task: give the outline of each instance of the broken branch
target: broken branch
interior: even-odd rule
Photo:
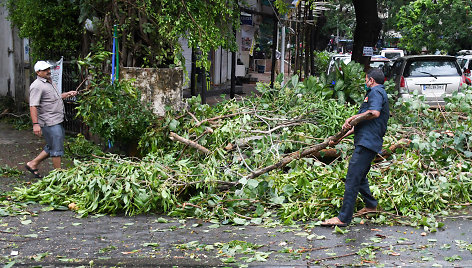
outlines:
[[[173,132],[170,132],[169,137],[172,140],[176,140],[180,142],[196,149],[208,155],[209,154],[211,154],[211,152],[206,148],[195,142],[182,137],[177,134]]]

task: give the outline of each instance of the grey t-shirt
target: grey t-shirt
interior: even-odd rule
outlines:
[[[36,80],[31,84],[30,89],[30,101],[29,105],[37,107],[38,115],[38,123],[42,126],[50,126],[58,124],[63,122],[64,118],[64,106],[63,101],[60,95],[53,84],[49,83],[46,79],[38,76]]]

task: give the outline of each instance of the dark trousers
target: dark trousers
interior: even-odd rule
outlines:
[[[355,207],[355,205],[358,193],[360,192],[364,201],[366,207],[372,208],[377,207],[377,200],[372,195],[369,188],[369,183],[367,177],[366,177],[371,167],[372,162],[377,153],[358,144],[355,149],[353,154],[350,160],[345,183],[345,189],[343,201],[343,204],[339,213],[338,217],[342,222],[347,223],[351,222]]]

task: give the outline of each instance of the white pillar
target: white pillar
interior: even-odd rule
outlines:
[[[285,29],[286,29],[284,25],[281,30],[281,48],[280,65],[280,73],[283,74],[284,79],[285,77],[284,71],[285,57],[285,51],[286,45],[285,40],[286,34]]]

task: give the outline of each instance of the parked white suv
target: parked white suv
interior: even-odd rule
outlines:
[[[459,55],[461,56],[456,56],[458,62],[464,75],[468,77],[471,77],[472,61],[472,55]]]
[[[334,72],[335,68],[340,68],[341,66],[341,62],[343,62],[346,64],[348,64],[351,60],[351,54],[336,54],[332,56],[329,63],[327,72],[328,76],[330,73]]]
[[[394,48],[385,48],[381,50],[380,55],[389,59],[389,60],[393,61],[398,58],[404,56],[404,51],[400,49]]]
[[[435,106],[444,104],[444,96],[450,96],[452,93],[461,89],[462,85],[467,82],[454,56],[432,55],[415,55],[413,56],[407,56],[398,58],[394,63],[390,72],[388,78],[394,80],[396,89],[400,97],[404,99],[409,99],[415,90],[419,95],[424,95],[427,104]]]

